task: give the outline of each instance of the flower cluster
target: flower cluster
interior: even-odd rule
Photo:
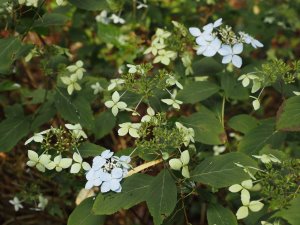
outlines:
[[[67,85],[67,90],[70,96],[74,92],[72,91],[77,90],[77,91],[81,90],[81,87],[77,81],[81,80],[83,77],[84,72],[86,71],[83,67],[83,62],[79,60],[73,65],[71,65],[67,67],[66,68],[70,74],[69,76],[65,76],[61,77],[62,82],[66,85]]]
[[[177,53],[173,51],[164,49],[168,46],[166,46],[166,42],[165,40],[171,36],[171,33],[160,28],[159,27],[156,31],[156,32],[151,43],[151,46],[145,50],[144,54],[147,54],[152,53],[155,57],[153,63],[161,63],[165,65],[169,65],[171,61],[171,60],[175,60],[177,56]]]
[[[92,187],[96,187],[101,186],[101,192],[103,193],[111,191],[117,192],[121,192],[122,188],[120,182],[126,175],[130,166],[129,164],[131,160],[129,156],[124,156],[118,157],[113,155],[115,154],[109,150],[104,150],[100,156],[96,156],[93,160],[92,166],[90,170],[86,174],[87,182],[85,186],[86,189],[91,189]]]
[[[257,212],[261,210],[262,209],[264,205],[260,200],[250,201],[250,192],[248,191],[257,191],[261,188],[260,184],[253,185],[253,184],[252,180],[246,180],[239,184],[235,184],[229,187],[229,191],[234,193],[241,192],[241,199],[242,205],[238,210],[236,214],[237,218],[238,219],[242,219],[246,218],[249,214],[249,210],[253,212]]]
[[[263,44],[249,35],[243,32],[241,32],[237,35],[233,32],[231,27],[227,26],[224,28],[219,28],[222,24],[222,19],[219,19],[213,23],[210,23],[204,26],[202,31],[198,28],[194,27],[188,28],[192,36],[196,37],[197,49],[197,54],[202,55],[208,57],[212,57],[218,53],[223,56],[222,63],[225,64],[232,63],[235,67],[240,68],[242,65],[242,59],[239,55],[243,50],[243,43],[250,44],[255,48],[259,47],[263,47]]]

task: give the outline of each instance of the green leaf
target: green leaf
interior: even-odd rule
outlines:
[[[194,61],[192,67],[193,65],[193,70],[196,75],[213,75],[217,73],[222,71],[224,68],[224,66],[220,63],[215,60],[215,59],[207,57],[204,57],[203,59],[197,60]]]
[[[6,80],[1,82],[0,83],[0,92],[15,90],[20,88],[20,85],[14,82],[13,82]]]
[[[95,124],[93,133],[94,133],[96,139],[100,139],[106,135],[110,133],[110,132],[114,127],[116,123],[116,117],[114,117],[110,111],[105,111],[95,117]]]
[[[209,204],[207,211],[207,215],[208,225],[235,225],[239,224],[237,222],[236,216],[232,213],[232,211],[227,208],[225,208],[219,204]]]
[[[103,147],[89,142],[85,142],[81,144],[78,148],[79,151],[82,157],[87,157],[100,155],[106,148]]]
[[[296,198],[293,199],[290,203],[289,207],[285,209],[281,209],[280,211],[275,214],[274,213],[274,217],[281,217],[288,221],[291,225],[294,225],[299,224],[300,219],[300,215],[299,211],[300,207],[300,195],[298,194]]]
[[[40,106],[40,107],[38,110],[36,115],[34,115],[34,119],[31,125],[31,129],[33,130],[46,123],[47,122],[48,122],[53,118],[56,113],[56,109],[55,109],[53,101],[49,101]]]
[[[149,191],[146,198],[147,205],[151,215],[152,215],[155,225],[159,225],[162,224],[163,220],[169,216],[173,211],[176,205],[177,201],[177,190],[175,182],[169,172],[165,168],[156,176],[150,185],[148,189]]]
[[[97,197],[93,207],[94,214],[105,215],[109,215],[114,213],[122,209],[128,209],[137,204],[146,200],[145,196],[152,181],[153,177],[143,174],[135,174],[125,179],[122,185],[122,192],[118,193],[99,194]]]
[[[98,23],[98,35],[101,39],[104,42],[111,43],[116,46],[118,46],[120,45],[119,41],[119,37],[121,34],[120,28],[114,25],[110,24],[108,24]]]
[[[262,121],[262,124],[251,130],[247,133],[241,141],[238,146],[239,151],[243,152],[250,155],[257,154],[264,146],[269,144],[273,147],[275,148],[280,146],[280,145],[283,141],[285,137],[285,134],[281,132],[275,130],[275,120],[273,119],[267,119],[269,120]]]
[[[284,101],[277,114],[277,121],[276,126],[278,130],[283,131],[300,131],[300,96],[294,96],[285,101]]]
[[[203,106],[202,106],[199,111],[200,112],[195,113],[188,117],[183,117],[179,120],[184,126],[189,127],[194,129],[195,133],[195,140],[202,143],[210,145],[217,145],[225,143],[226,139],[226,134],[223,127],[221,123],[214,113]]]
[[[0,74],[5,74],[9,72],[12,64],[16,58],[16,56],[18,52],[21,48],[22,47],[21,42],[18,37],[9,37],[11,38],[1,39],[0,40]]]
[[[215,84],[211,82],[207,81],[202,81],[204,82],[189,82],[184,86],[183,90],[182,90],[178,93],[177,98],[185,103],[196,103],[198,102],[206,99],[219,91],[219,87]]]
[[[0,152],[2,151],[7,152],[5,151],[10,151],[19,141],[29,133],[30,129],[30,121],[29,117],[26,117],[22,115],[18,115],[20,116],[10,117],[0,123]]]
[[[91,129],[93,125],[94,121],[93,115],[89,102],[82,96],[76,95],[78,96],[70,96],[65,92],[67,91],[63,90],[57,89],[57,91],[55,97],[55,103],[57,110],[61,115],[62,117],[72,123],[79,123],[84,127]]]
[[[229,153],[222,155],[210,157],[201,162],[191,173],[191,179],[198,182],[209,185],[216,188],[220,188],[225,187],[242,182],[244,180],[249,179],[249,175],[244,172],[242,168],[241,168],[234,164],[237,163],[241,164],[244,166],[248,166],[257,167],[256,161],[244,154],[235,152],[233,153]]]
[[[259,125],[259,121],[255,118],[249,115],[245,114],[241,114],[236,116],[235,116],[231,118],[228,122],[228,126],[235,130],[240,132],[244,134],[248,133],[251,130]]]
[[[42,27],[57,26],[61,26],[65,24],[69,18],[65,15],[56,13],[45,13],[40,19],[36,20],[33,26],[34,27]]]
[[[92,212],[92,207],[94,202],[93,197],[89,197],[91,198],[86,199],[80,204],[76,207],[70,215],[68,219],[68,221],[67,225],[103,225],[105,221],[105,217],[104,216],[94,215]]]
[[[225,93],[225,95],[228,99],[229,98],[237,100],[248,100],[249,95],[248,93],[248,89],[243,87],[241,83],[237,81],[237,79],[233,74],[227,73],[225,74],[221,74],[221,86]]]
[[[103,10],[108,8],[106,1],[102,0],[101,1],[97,0],[84,0],[86,1],[78,0],[69,0],[70,3],[81,9],[89,10],[90,11],[94,11]]]

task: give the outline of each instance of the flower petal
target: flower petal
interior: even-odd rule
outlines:
[[[238,220],[241,219],[243,219],[247,217],[249,213],[248,207],[244,206],[241,206],[238,210],[236,214]]]
[[[238,68],[240,68],[242,65],[242,58],[241,57],[237,55],[233,55],[232,60],[233,65],[237,67]]]
[[[190,27],[189,30],[190,34],[195,37],[197,37],[201,35],[201,32],[199,28],[194,27]]]
[[[176,170],[180,170],[182,167],[182,163],[180,159],[175,158],[170,160],[169,159],[169,164],[172,169]]]

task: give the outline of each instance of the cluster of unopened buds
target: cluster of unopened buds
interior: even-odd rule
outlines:
[[[197,49],[197,54],[202,55],[208,57],[212,57],[218,53],[223,56],[222,63],[225,64],[232,63],[235,67],[240,68],[242,65],[242,59],[239,55],[243,52],[243,43],[250,44],[255,48],[263,47],[263,44],[248,34],[240,31],[238,35],[233,32],[231,27],[227,26],[223,28],[219,28],[222,24],[222,19],[219,19],[213,23],[209,23],[202,28],[202,32],[198,27],[194,27],[188,28],[192,36],[196,37]]]
[[[90,170],[86,174],[87,182],[85,186],[86,189],[90,189],[93,187],[97,187],[101,186],[101,192],[103,193],[111,191],[117,192],[121,192],[122,188],[120,182],[126,175],[130,166],[129,164],[131,160],[129,156],[124,156],[118,157],[113,155],[115,154],[109,150],[104,150],[100,156],[96,156],[93,160],[92,166]]]

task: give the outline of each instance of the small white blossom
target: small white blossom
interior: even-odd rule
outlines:
[[[59,155],[55,157],[53,161],[48,163],[46,166],[47,169],[51,170],[55,168],[57,172],[61,172],[63,168],[64,169],[68,168],[70,167],[72,163],[72,159],[70,158],[63,158],[61,157],[63,156]]]
[[[44,138],[43,134],[45,134],[49,132],[51,130],[49,129],[46,130],[39,133],[36,133],[30,138],[25,142],[25,146],[26,145],[32,142],[33,141],[38,143],[42,143]]]
[[[65,124],[65,127],[70,130],[77,139],[81,138],[82,137],[86,139],[87,137],[86,133],[83,130],[80,124],[74,124],[76,125],[69,124]]]
[[[118,131],[118,133],[120,136],[124,136],[129,133],[130,136],[135,138],[139,138],[140,137],[138,133],[138,129],[139,129],[141,125],[140,123],[136,123],[124,122],[126,123],[119,124],[120,128]]]
[[[143,116],[141,120],[141,122],[150,122],[153,117],[154,119],[155,114],[155,110],[154,112],[153,108],[149,107],[147,109],[147,115]]]
[[[120,96],[118,92],[116,91],[115,91],[112,96],[112,100],[107,101],[104,103],[107,108],[111,108],[112,110],[113,115],[116,116],[118,114],[119,110],[125,110],[127,106],[128,105],[124,102],[120,101]]]
[[[178,129],[183,132],[184,136],[184,138],[183,142],[186,147],[190,144],[190,142],[194,143],[195,142],[194,139],[195,133],[193,128],[188,128],[182,125],[181,123],[177,122],[175,124]]]
[[[48,204],[48,199],[41,195],[40,194],[38,198],[39,198],[38,208],[41,210],[44,210]]]
[[[223,64],[227,64],[231,62],[232,62],[232,64],[238,68],[240,68],[242,65],[242,58],[237,54],[240,54],[243,50],[243,44],[241,43],[237,43],[232,47],[229,45],[225,45],[223,44],[219,51],[218,50],[219,54],[223,56],[222,62]]]
[[[95,95],[103,91],[104,90],[101,86],[99,82],[95,82],[97,83],[91,85],[91,87],[94,91],[94,93]]]
[[[97,22],[100,22],[104,24],[109,24],[110,20],[107,15],[108,15],[107,11],[106,10],[102,10],[104,11],[100,11],[102,12],[95,17],[95,18]]]
[[[169,65],[170,61],[175,59],[177,57],[177,53],[173,51],[169,51],[162,49],[160,50],[158,50],[158,54],[154,59],[153,63],[158,63],[160,62],[165,65]]]
[[[258,99],[255,99],[252,103],[253,108],[255,111],[259,109],[260,107],[260,103]]]
[[[180,106],[183,102],[179,100],[176,100],[176,95],[177,93],[176,92],[171,95],[171,99],[161,99],[162,102],[166,103],[166,104],[171,106],[176,109],[180,109]]]
[[[277,163],[281,163],[281,162],[278,158],[271,154],[264,154],[260,155],[251,155],[254,157],[261,160],[262,163],[267,164],[272,162]]]
[[[222,43],[221,42],[218,38],[214,38],[212,41],[208,41],[200,39],[198,39],[196,40],[199,47],[197,49],[197,55],[201,55],[202,54],[203,56],[210,57],[214,56],[220,49]]]
[[[78,91],[81,90],[81,86],[77,83],[78,79],[77,75],[75,74],[73,74],[69,77],[65,76],[61,77],[62,82],[67,85],[67,90],[69,95],[72,95],[73,91],[76,90]]]
[[[125,20],[124,19],[120,17],[115,14],[112,14],[110,18],[113,22],[113,23],[118,24],[118,23],[123,24],[125,23]]]
[[[155,56],[157,55],[158,51],[164,49],[166,46],[164,44],[160,43],[154,43],[152,42],[150,47],[145,50],[144,54],[148,54],[151,53]]]
[[[190,178],[189,170],[188,168],[188,164],[190,160],[190,157],[189,152],[190,151],[186,150],[182,152],[180,158],[176,158],[169,160],[169,164],[172,169],[180,171],[181,169],[182,175],[183,176],[187,178]]]
[[[155,40],[154,38],[153,43],[159,43],[163,44],[165,39],[171,36],[171,33],[160,28],[159,27],[156,31],[155,36]]]
[[[127,64],[128,69],[129,68],[128,72],[133,74],[137,72],[137,67],[136,66],[131,64]]]
[[[138,5],[137,4],[137,9],[148,8],[148,5],[146,3],[148,2],[145,0],[143,2],[137,1]]]
[[[166,84],[168,84],[170,86],[176,85],[179,89],[183,89],[183,86],[178,82],[174,76],[170,75],[169,74],[169,78],[166,80]]]
[[[66,5],[67,3],[67,1],[65,0],[56,0],[57,5],[62,6]]]
[[[66,67],[67,70],[77,77],[78,80],[81,80],[83,76],[83,74],[86,70],[83,67],[84,64],[83,63],[80,59],[79,61],[78,61],[73,65],[69,65],[71,66]]]
[[[246,44],[251,44],[254,49],[259,48],[265,46],[262,43],[255,39],[251,36],[248,34],[243,32],[239,32],[239,33],[243,40]]]
[[[220,153],[222,153],[226,150],[226,146],[220,146],[214,145],[216,146],[213,146],[214,155],[220,155]]]
[[[16,211],[20,211],[18,210],[23,208],[23,204],[22,206],[20,199],[19,201],[18,197],[15,196],[12,200],[9,200],[9,203],[13,205],[15,210]]]
[[[125,83],[125,80],[121,79],[111,79],[110,82],[111,82],[109,86],[108,87],[108,91],[110,91],[117,87],[118,86]]]
[[[27,166],[32,167],[34,167],[35,166],[39,171],[44,172],[46,167],[49,163],[50,161],[51,155],[45,154],[43,154],[39,156],[38,155],[35,151],[29,150],[28,151],[28,155],[29,161],[26,162]]]
[[[253,188],[253,184],[252,180],[246,180],[244,181],[240,184],[236,184],[232,185],[229,187],[229,191],[235,193],[239,192],[243,190],[246,190],[247,191],[252,189]]]
[[[83,162],[83,160],[80,154],[79,154],[75,152],[73,155],[73,159],[75,162],[71,167],[70,173],[76,174],[77,173],[81,170],[82,167],[85,171],[87,171],[91,169],[91,167],[87,162]]]

